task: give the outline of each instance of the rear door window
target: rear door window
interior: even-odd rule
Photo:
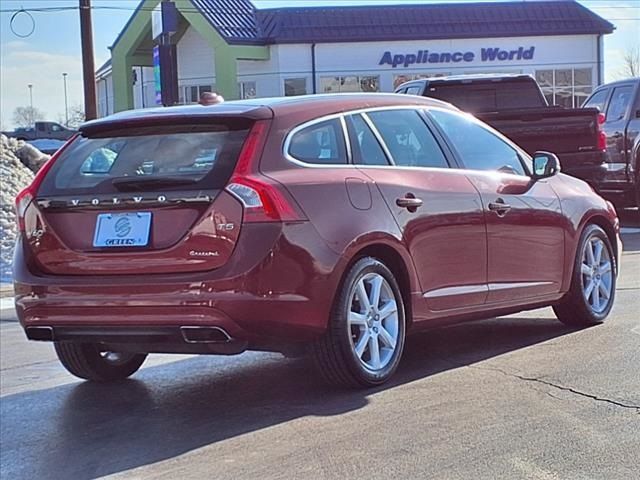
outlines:
[[[380,134],[396,165],[401,166],[432,167],[445,168],[449,166],[442,150],[426,124],[417,111],[408,109],[406,110],[392,110],[368,112],[368,116]]]
[[[141,191],[207,189],[219,189],[225,186],[233,170],[243,143],[248,133],[248,127],[232,129],[222,125],[215,127],[190,126],[157,128],[147,127],[128,132],[118,131],[92,138],[80,136],[66,149],[55,163],[45,179],[39,193],[43,195],[57,195],[103,193],[114,193],[120,191]]]
[[[348,164],[346,148],[342,125],[339,119],[335,118],[310,125],[294,133],[291,138],[288,150],[288,154],[295,159],[304,162],[314,164]]]

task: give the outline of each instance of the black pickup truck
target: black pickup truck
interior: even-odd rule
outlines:
[[[612,199],[617,206],[640,207],[640,78],[632,78],[600,86],[596,89],[582,106],[586,108],[598,108],[605,116],[603,127],[606,137],[606,148],[607,159],[604,176],[598,187],[604,196]]]
[[[528,75],[464,75],[415,80],[400,85],[395,92],[436,98],[450,103],[480,119],[505,135],[530,154],[539,151],[551,151],[559,157],[563,172],[583,179],[597,189],[606,173],[605,137],[602,128],[603,117],[596,108],[566,108],[558,106],[549,106],[535,79]]]
[[[37,121],[32,128],[18,128],[14,131],[0,132],[7,136],[27,141],[42,139],[67,140],[77,133],[77,130],[71,129],[55,122]]]

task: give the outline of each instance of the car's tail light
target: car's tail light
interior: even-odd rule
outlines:
[[[55,162],[70,143],[71,144],[78,135],[74,135],[59,149],[52,155],[48,161],[43,164],[36,174],[31,184],[19,192],[15,197],[16,211],[18,219],[18,227],[21,232],[25,232],[25,223],[24,219],[25,213],[28,207],[37,194],[37,192],[45,177]]]
[[[242,202],[244,209],[243,222],[261,222],[300,221],[306,219],[291,197],[282,188],[277,182],[261,174],[258,169],[258,163],[266,137],[268,126],[268,121],[257,121],[251,130],[239,156],[235,170],[226,189]]]

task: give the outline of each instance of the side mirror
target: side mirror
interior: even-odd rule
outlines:
[[[533,170],[534,170],[532,178],[536,180],[550,177],[555,175],[561,171],[561,168],[559,160],[555,154],[543,151],[539,151],[534,153],[533,162]]]

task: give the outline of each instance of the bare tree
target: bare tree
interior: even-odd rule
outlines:
[[[79,105],[74,105],[69,108],[69,117],[68,115],[69,120],[67,126],[71,128],[78,128],[81,124],[85,122],[85,115],[84,106],[77,104]]]
[[[623,56],[623,66],[618,75],[620,79],[635,77],[640,77],[640,46],[636,45],[635,47],[631,47],[626,50]]]
[[[19,127],[27,128],[33,126],[35,122],[43,119],[45,115],[41,111],[34,107],[26,106],[28,107],[18,107],[14,110],[13,117],[13,122]]]

